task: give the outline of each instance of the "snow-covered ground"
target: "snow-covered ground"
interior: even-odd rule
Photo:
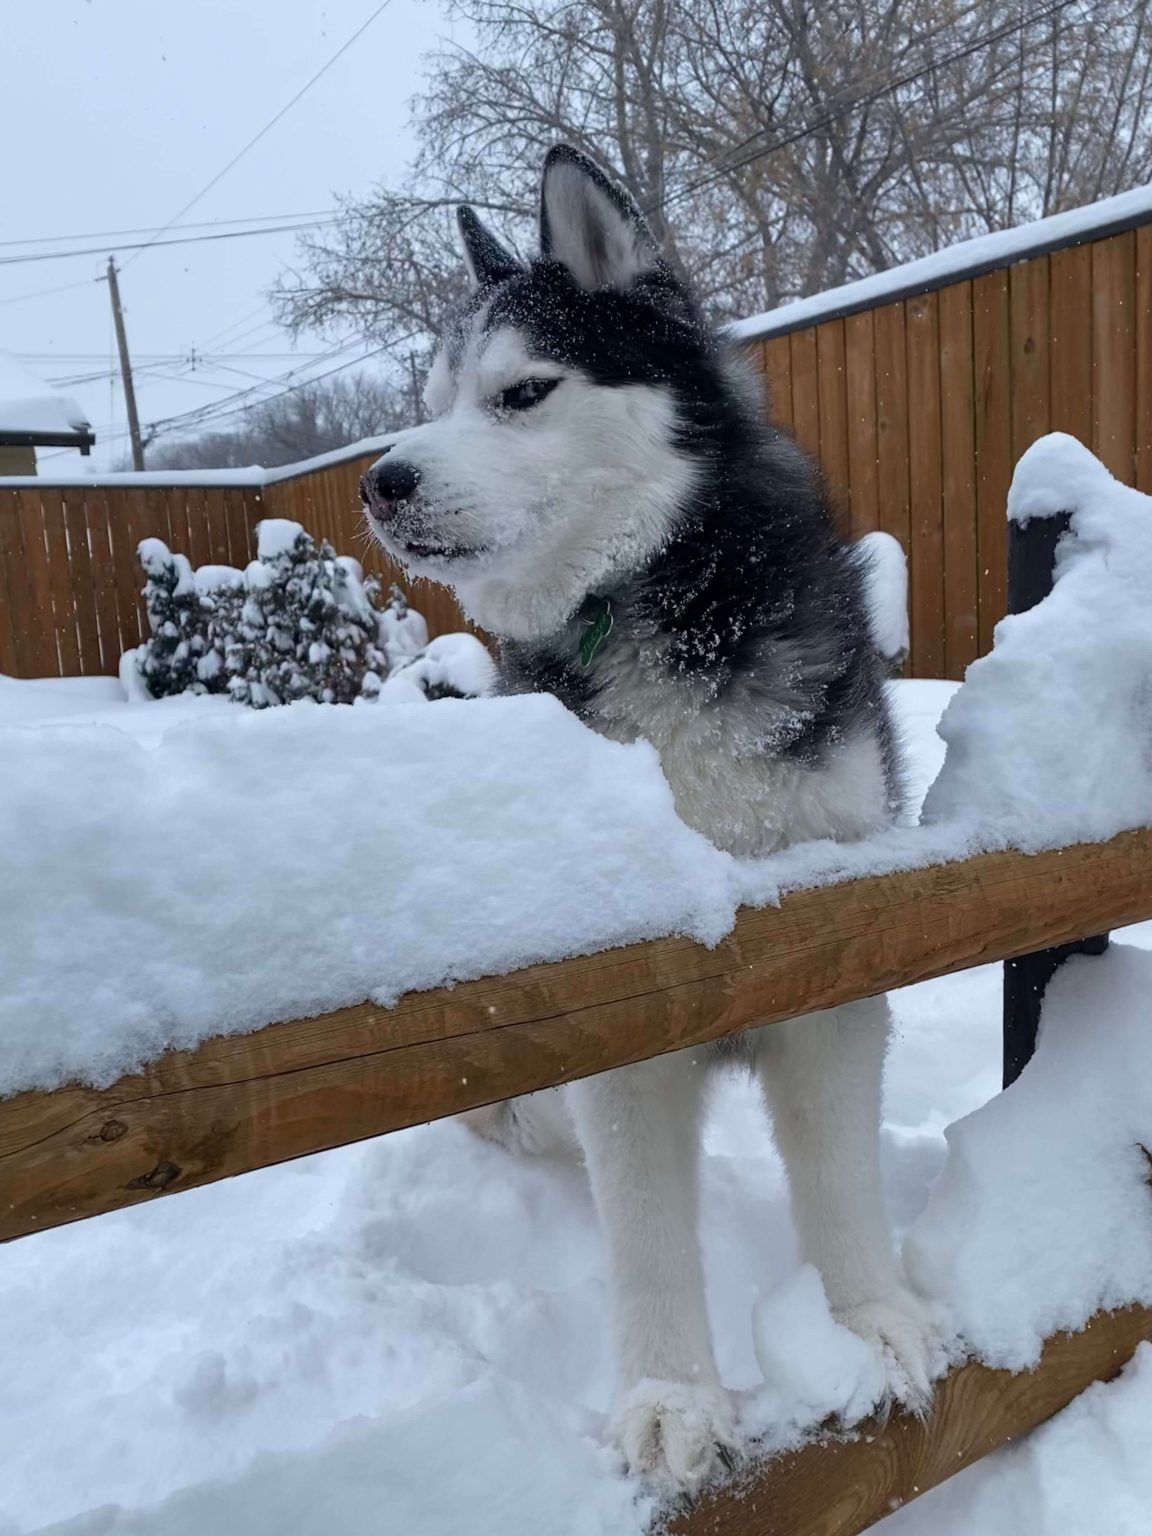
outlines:
[[[556,1159],[516,1160],[449,1121],[397,1134],[22,1240],[0,1250],[0,1536],[21,1536],[47,1528],[85,1536],[589,1536],[641,1536],[649,1507],[604,1440],[611,1385],[602,1252],[582,1170]],[[1100,1277],[1082,1272],[1085,1250],[1098,1256],[1126,1209],[1092,1213],[1073,1177],[1064,1211],[1043,1196],[1094,1150],[1076,1132],[1100,1139],[1100,1097],[1118,1117],[1134,1114],[1145,1079],[1126,1071],[1152,977],[1152,961],[1131,948],[1096,962],[1090,983],[1069,972],[1066,1005],[1016,1097],[1023,1101],[1031,1076],[1036,1117],[1064,1097],[1062,1124],[1023,1131],[1008,1097],[961,1127],[960,1153],[918,1232],[924,1274],[973,1256],[1005,1305],[1038,1290],[1061,1303],[1045,1266],[1072,1271],[1073,1310]],[[721,1371],[753,1422],[795,1428],[852,1399],[860,1369],[833,1336],[818,1288],[797,1267],[781,1170],[750,1086],[736,1076],[718,1083],[704,1156],[704,1248]],[[1067,1536],[1152,1532],[1152,1349],[1145,1349],[1117,1384],[1093,1390],[1027,1441],[995,1455],[880,1526],[886,1536]],[[888,1068],[884,1152],[888,1193],[901,1234],[921,1215],[946,1155],[944,1128],[993,1099],[999,1086],[1000,968],[991,966],[909,988],[893,997],[898,1029]],[[167,724],[234,706],[201,699],[140,708],[117,702],[115,682],[0,686],[0,715],[113,724],[154,741],[159,710]],[[953,686],[916,682],[896,687],[920,794],[937,771],[944,751],[932,728]],[[996,1220],[1031,1222],[1016,1251],[991,1256],[981,1248],[981,1193],[1000,1182],[1007,1204]],[[949,1252],[947,1205],[960,1201],[973,1245]],[[1138,1234],[1130,1220],[1122,1239],[1139,1261]],[[1122,937],[1152,947],[1152,924]],[[1020,1254],[1041,1254],[1041,1268],[1019,1272]],[[757,1356],[775,1371],[765,1388]],[[980,1160],[1007,1157],[988,1174]]]

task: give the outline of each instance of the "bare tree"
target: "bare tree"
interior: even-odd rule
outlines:
[[[302,460],[415,423],[419,409],[411,390],[362,371],[308,384],[248,409],[235,429],[211,432],[155,446],[149,450],[149,468],[232,468],[253,465],[273,466]]]
[[[427,347],[443,308],[461,291],[450,209],[460,200],[475,203],[516,247],[531,247],[539,163],[546,147],[563,138],[608,163],[645,209],[669,260],[692,280],[714,319],[749,314],[935,249],[956,238],[1007,226],[1138,184],[1152,176],[1152,32],[1143,0],[990,0],[629,0],[458,0],[456,11],[470,22],[476,42],[433,56],[425,90],[414,105],[419,150],[404,187],[345,203],[333,236],[304,241],[304,279],[283,279],[275,294],[282,319],[295,328],[356,329],[393,348]]]

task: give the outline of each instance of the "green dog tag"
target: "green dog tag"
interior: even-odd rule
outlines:
[[[579,650],[582,666],[589,666],[597,652],[611,633],[614,623],[610,601],[606,599],[601,599],[591,618],[583,620],[588,627],[580,642]]]

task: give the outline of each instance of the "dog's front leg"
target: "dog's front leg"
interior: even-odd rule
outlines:
[[[571,1106],[585,1153],[606,1246],[610,1274],[619,1384],[616,1430],[631,1470],[649,1475],[670,1490],[692,1489],[704,1481],[727,1456],[734,1439],[732,1416],[715,1365],[706,1310],[697,1227],[697,1167],[705,1067],[691,1052],[682,1052],[580,1081],[569,1089]]]
[[[927,1305],[910,1290],[894,1252],[881,1182],[879,1154],[882,1073],[890,1022],[886,998],[880,996],[768,1027],[757,1035],[757,1064],[772,1114],[775,1138],[787,1169],[801,1257],[819,1268],[832,1313],[877,1349],[881,1356],[892,1396],[920,1411],[929,1401],[932,1370],[939,1347],[936,1325]]]

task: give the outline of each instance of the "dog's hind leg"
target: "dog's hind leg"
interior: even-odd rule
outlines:
[[[765,1028],[757,1033],[756,1062],[773,1119],[776,1142],[787,1167],[801,1258],[819,1268],[833,1314],[881,1352],[891,1394],[917,1411],[927,1406],[939,1341],[930,1310],[909,1288],[893,1249],[881,1182],[879,1159],[882,1069],[889,1030],[887,1001],[882,996]]]
[[[693,1052],[680,1052],[576,1082],[568,1091],[598,1207],[609,1265],[618,1373],[617,1435],[632,1470],[649,1475],[668,1490],[692,1489],[706,1479],[727,1456],[735,1438],[731,1412],[716,1370],[707,1315],[697,1227],[697,1167],[705,1065]]]
[[[459,1117],[475,1134],[518,1153],[579,1155],[580,1146],[563,1089],[544,1089],[539,1092],[496,1103],[463,1113]]]

